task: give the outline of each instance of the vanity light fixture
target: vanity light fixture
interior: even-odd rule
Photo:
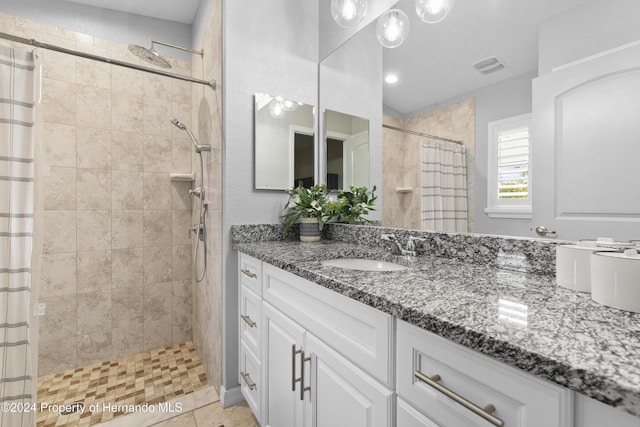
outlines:
[[[376,36],[381,45],[387,48],[394,48],[400,46],[408,36],[409,32],[409,19],[405,12],[399,9],[391,9],[381,15],[377,22],[376,29]]]
[[[446,18],[452,6],[452,0],[416,0],[415,4],[417,13],[421,20],[426,23],[433,24],[440,22]]]
[[[398,76],[394,74],[387,74],[389,75],[385,76],[385,82],[389,84],[394,84],[398,82]]]
[[[337,24],[344,28],[349,28],[356,27],[363,20],[367,10],[367,0],[331,0],[331,13],[333,18]]]
[[[281,101],[276,98],[275,98],[270,102],[269,107],[269,109],[270,113],[273,118],[282,118],[285,116],[286,112],[285,108],[283,108],[283,105]]]

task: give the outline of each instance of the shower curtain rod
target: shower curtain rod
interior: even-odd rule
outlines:
[[[431,135],[415,131],[407,130],[397,127],[389,125],[383,124],[382,127],[406,133],[429,138],[443,141],[455,143],[460,145],[464,145],[464,141],[455,140]]]
[[[0,32],[0,38],[44,49],[55,51],[97,61],[132,69],[151,73],[190,82],[196,83],[208,86],[215,90],[216,88],[216,80],[207,81],[177,74],[154,69],[114,59],[74,50],[51,44],[40,42],[34,39],[25,38],[2,32]]]

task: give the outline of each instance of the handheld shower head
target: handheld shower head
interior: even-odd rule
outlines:
[[[197,141],[195,137],[189,129],[180,121],[176,118],[172,118],[171,123],[180,129],[186,132],[189,136],[195,149],[196,153],[200,153],[203,151],[211,151],[211,145],[208,144],[200,145]]]

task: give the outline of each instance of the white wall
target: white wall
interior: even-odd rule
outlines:
[[[569,63],[640,39],[640,27],[638,19],[640,15],[640,2],[636,0],[587,0],[587,1],[549,19],[540,26],[539,37],[539,75],[547,74],[555,67]]]
[[[9,14],[41,22],[105,39],[125,44],[137,44],[147,47],[152,39],[171,43],[187,47],[192,46],[192,29],[191,25],[99,8],[58,0],[0,0],[0,11]],[[191,54],[177,50],[159,46],[156,51],[186,61],[191,61]]]
[[[293,0],[271,0],[267,2],[243,0],[223,1],[223,108],[224,114],[223,181],[223,337],[223,385],[226,391],[238,386],[237,253],[232,249],[230,229],[232,224],[277,223],[287,197],[283,191],[254,190],[254,182],[252,170],[254,155],[253,136],[253,95],[257,92],[276,94],[312,105],[317,105],[318,91],[318,6],[316,2]]]

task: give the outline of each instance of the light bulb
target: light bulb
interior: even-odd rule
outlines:
[[[280,102],[282,108],[287,111],[293,111],[297,109],[298,105],[296,102],[289,100],[288,100],[285,99]]]
[[[406,14],[401,9],[393,9],[386,12],[378,19],[376,27],[376,35],[379,42],[386,48],[394,48],[402,44],[404,40],[408,37],[409,31],[409,20]]]
[[[440,22],[446,18],[452,6],[452,0],[416,0],[415,5],[417,14],[423,22],[432,24]]]
[[[344,28],[349,28],[357,26],[363,19],[367,10],[367,0],[332,0],[331,5],[331,13],[333,18],[337,24]]]
[[[269,105],[269,110],[272,117],[277,118],[282,118],[284,117],[286,112],[282,105],[282,104],[279,100],[275,99],[273,99]]]
[[[398,76],[394,74],[388,74],[384,79],[386,83],[390,84],[394,84],[398,82]]]

